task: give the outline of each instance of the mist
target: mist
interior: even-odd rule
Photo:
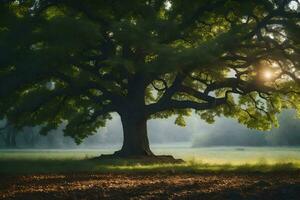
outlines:
[[[285,111],[279,116],[280,122],[280,127],[265,132],[249,129],[232,119],[222,118],[217,118],[215,124],[208,124],[195,115],[187,118],[187,127],[180,127],[174,124],[175,118],[152,120],[148,120],[148,129],[150,145],[166,145],[182,143],[188,146],[197,147],[220,146],[295,146],[300,145],[300,128],[299,119],[296,119],[294,111]],[[6,147],[14,148],[99,148],[116,146],[116,148],[121,146],[123,138],[121,121],[118,115],[114,114],[112,120],[108,122],[107,126],[98,130],[96,134],[87,138],[78,146],[72,138],[63,135],[63,131],[64,125],[44,136],[39,134],[39,127],[25,127],[23,130],[19,131],[11,127],[4,131],[0,135],[0,148],[8,148]],[[2,121],[0,125],[2,126],[6,123]]]
[[[279,128],[274,128],[269,131],[261,131],[253,130],[249,129],[244,126],[233,120],[221,118],[217,120],[216,124],[213,128],[209,128],[193,138],[193,146],[197,147],[206,146],[300,146],[300,125],[295,112],[290,110],[287,110],[279,115]]]
[[[65,137],[63,133],[64,125],[61,125],[57,130],[49,132],[46,136],[39,134],[39,127],[26,127],[21,131],[15,130],[11,127],[1,133],[0,134],[0,147],[3,148],[7,147],[28,148],[97,148],[115,146],[121,146],[123,139],[122,125],[120,118],[117,114],[114,114],[112,120],[108,122],[106,127],[99,129],[96,134],[92,135],[87,138],[78,146],[71,137],[66,136]],[[174,124],[175,118],[171,118],[166,120],[149,120],[148,125],[148,129],[150,144],[162,144],[179,143],[183,142],[190,143],[194,132],[191,128],[193,124],[188,127],[180,127]],[[10,143],[6,140],[10,140],[6,136],[14,137],[13,140],[15,140],[16,145]],[[0,126],[4,126],[5,122],[1,122]]]

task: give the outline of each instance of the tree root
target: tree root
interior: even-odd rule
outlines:
[[[97,160],[101,161],[105,163],[111,163],[115,164],[117,162],[116,161],[121,164],[126,164],[130,163],[135,164],[133,163],[146,164],[159,164],[163,163],[178,164],[183,163],[185,162],[181,159],[177,159],[170,155],[151,155],[131,156],[121,156],[115,153],[116,154],[104,154],[98,157],[92,158],[93,160]]]

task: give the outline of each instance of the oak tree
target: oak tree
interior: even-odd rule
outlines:
[[[177,115],[175,123],[184,127],[184,118],[193,112],[211,124],[216,116],[232,117],[251,128],[265,130],[277,124],[276,114],[286,108],[293,108],[300,111],[300,20],[299,1],[283,0],[140,0],[17,0],[2,0],[0,6],[0,117],[19,127],[41,125],[43,134],[57,128],[61,123],[66,123],[65,134],[74,138],[78,143],[104,126],[111,117],[112,112],[120,115],[123,128],[124,142],[121,150],[116,152],[116,156],[142,156],[153,155],[150,149],[147,134],[147,120],[153,118],[166,118],[172,115]]]

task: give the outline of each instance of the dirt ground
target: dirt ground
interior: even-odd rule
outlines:
[[[91,173],[69,174],[51,174],[47,175],[43,174],[20,176],[0,175],[0,199],[20,199],[24,200],[47,199],[71,199],[75,200],[84,199],[89,199],[93,200],[100,199],[231,199],[285,199],[290,200],[295,199],[300,199],[300,172],[262,173],[221,173],[191,174],[159,174],[155,173],[137,174],[99,174]]]

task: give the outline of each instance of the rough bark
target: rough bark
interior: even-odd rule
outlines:
[[[121,150],[116,152],[115,153],[114,155],[122,157],[141,156],[151,156],[155,155],[151,152],[149,145],[149,142],[147,132],[147,118],[142,115],[143,114],[135,113],[130,113],[130,112],[123,115],[121,115],[121,120],[123,128],[123,144]]]

